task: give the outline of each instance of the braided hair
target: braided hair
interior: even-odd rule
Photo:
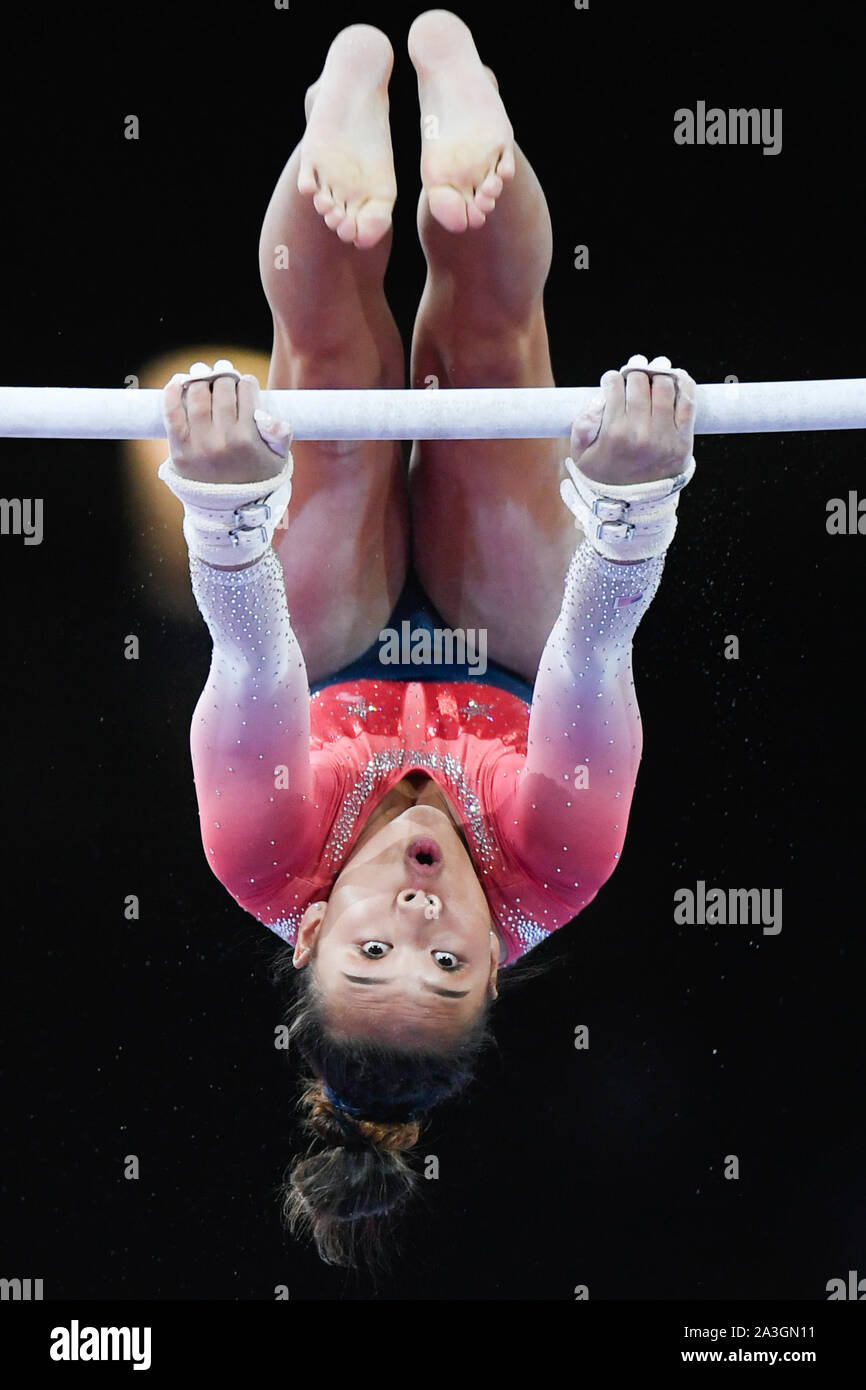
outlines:
[[[284,1017],[288,1026],[289,1044],[305,1064],[300,1101],[301,1127],[310,1140],[307,1152],[288,1169],[279,1190],[283,1219],[292,1235],[311,1237],[323,1262],[356,1270],[361,1265],[374,1272],[388,1268],[387,1250],[394,1244],[393,1222],[418,1187],[419,1176],[408,1158],[422,1135],[427,1111],[464,1090],[472,1080],[480,1055],[496,1041],[490,1023],[493,1000],[488,996],[473,1022],[458,1040],[422,1049],[396,1046],[376,1039],[348,1039],[332,1033],[312,969],[295,970],[293,946],[282,947],[270,970],[276,986],[290,986],[291,996]],[[554,961],[524,958],[500,974],[500,993],[547,972]]]
[[[323,1262],[353,1268],[381,1269],[386,1263],[382,1237],[417,1187],[419,1176],[407,1157],[419,1141],[428,1109],[462,1091],[471,1082],[478,1055],[494,1039],[488,1023],[493,1000],[487,999],[473,1023],[461,1037],[437,1049],[401,1047],[375,1039],[351,1039],[335,1036],[329,1029],[312,970],[294,971],[291,949],[277,963],[275,977],[292,980],[295,995],[286,1012],[290,1049],[294,1048],[305,1065],[299,1108],[303,1117],[300,1125],[310,1141],[306,1154],[295,1162],[280,1188],[283,1218],[292,1234],[311,1236]]]

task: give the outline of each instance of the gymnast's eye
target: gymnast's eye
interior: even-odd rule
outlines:
[[[449,951],[437,950],[432,953],[435,961],[443,970],[452,971],[458,970],[463,968],[456,955]]]
[[[392,948],[388,944],[380,941],[372,940],[361,944],[360,948],[363,954],[372,959],[382,958]]]

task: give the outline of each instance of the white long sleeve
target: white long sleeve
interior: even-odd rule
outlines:
[[[290,623],[282,565],[272,548],[249,568],[220,571],[191,556],[190,569],[194,596],[211,635],[213,648],[210,670],[192,720],[190,743],[204,850],[214,872],[231,891],[239,889],[248,894],[251,885],[284,877],[297,856],[303,857],[306,834],[315,832],[315,816],[307,800],[311,785],[309,689],[303,655]]]
[[[614,870],[624,841],[642,748],[642,729],[632,674],[632,639],[659,586],[665,555],[626,566],[602,557],[585,541],[576,550],[567,574],[561,609],[540,660],[530,717],[527,756],[516,785],[513,843],[523,862],[530,863],[579,907],[585,905]],[[572,871],[579,862],[579,877]]]

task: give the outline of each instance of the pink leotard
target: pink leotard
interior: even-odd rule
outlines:
[[[410,771],[423,770],[436,782],[459,820],[502,942],[501,963],[509,964],[573,918],[593,899],[615,868],[625,837],[642,745],[641,725],[632,676],[632,637],[660,582],[665,556],[626,566],[610,562],[584,542],[575,551],[566,581],[561,609],[539,664],[531,706],[502,688],[468,682],[362,680],[329,686],[311,698],[302,654],[289,620],[282,567],[273,549],[246,570],[217,570],[191,557],[193,591],[214,643],[210,671],[191,723],[191,751],[204,852],[213,871],[238,904],[291,944],[306,905],[325,898],[371,812],[391,788]]]

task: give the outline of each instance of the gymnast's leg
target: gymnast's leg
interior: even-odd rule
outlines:
[[[274,338],[268,386],[274,389],[402,389],[405,385],[404,348],[382,287],[392,239],[391,213],[396,191],[388,118],[388,84],[394,56],[386,35],[368,25],[352,25],[334,38],[321,75],[306,94],[307,129],[280,176],[265,217],[260,240],[260,275],[273,316]],[[394,441],[297,441],[292,444],[294,479],[286,527],[275,532],[274,544],[283,566],[289,609],[312,683],[360,656],[387,621],[404,582],[408,555],[408,514],[402,445]]]
[[[517,145],[493,73],[482,64],[468,27],[452,13],[435,9],[416,18],[409,35],[409,52],[418,74],[422,124],[422,188],[417,224],[427,263],[427,278],[414,329],[411,358],[412,387],[422,388],[432,374],[442,387],[554,387],[542,295],[552,259],[552,232],[545,196],[530,165]],[[488,628],[488,656],[533,681],[542,651],[559,612],[567,569],[580,535],[558,492],[568,440],[415,441],[410,474],[414,564],[423,585],[450,626]]]

